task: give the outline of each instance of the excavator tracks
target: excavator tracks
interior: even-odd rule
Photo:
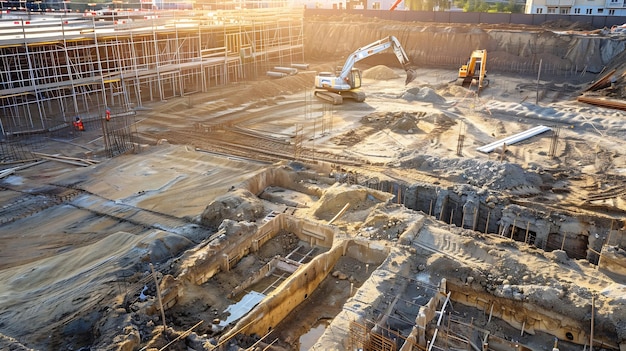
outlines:
[[[343,102],[343,97],[339,94],[327,91],[319,90],[314,92],[315,96],[324,101],[333,105],[341,105]]]
[[[360,91],[348,91],[337,93],[321,90],[317,90],[319,91],[315,91],[315,96],[324,101],[331,104],[336,105],[341,105],[344,99],[349,99],[353,100],[357,102],[364,102],[366,98],[365,93]]]

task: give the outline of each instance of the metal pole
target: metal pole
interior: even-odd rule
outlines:
[[[164,330],[167,328],[166,324],[164,311],[162,303],[160,288],[159,283],[156,276],[154,268],[152,263],[150,263],[150,267],[155,284],[156,288],[157,295],[159,307],[161,312],[161,316]]]
[[[542,59],[540,59],[540,61],[538,73],[537,79],[536,98],[536,103],[538,106],[539,96],[539,84],[541,71],[542,65]]]
[[[589,351],[593,351],[593,347],[594,329],[594,318],[595,310],[594,312],[595,306],[595,295],[592,295],[591,315],[591,325],[590,338],[589,343],[590,347]]]
[[[517,214],[515,219],[514,220],[513,225],[511,229],[511,234],[510,239],[513,239],[513,236],[515,231],[517,218],[518,218],[519,214]]]

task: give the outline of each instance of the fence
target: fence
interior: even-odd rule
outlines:
[[[330,9],[305,9],[304,18],[316,16],[335,16],[343,14],[352,14],[367,17],[406,22],[460,23],[473,24],[504,24],[537,25],[552,21],[564,21],[581,23],[597,29],[619,25],[626,23],[626,16],[573,15],[547,14],[492,13],[477,12],[421,11],[399,11],[377,10],[352,10]]]

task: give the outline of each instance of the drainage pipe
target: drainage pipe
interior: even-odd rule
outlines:
[[[287,75],[286,73],[270,71],[267,71],[266,74],[267,76],[275,78],[279,78],[286,77]]]
[[[289,75],[293,75],[297,74],[298,70],[296,68],[286,67],[274,67],[273,70],[279,72],[285,73]]]
[[[486,145],[477,148],[478,151],[485,153],[489,153],[496,149],[505,145],[510,145],[524,140],[545,132],[551,130],[551,128],[546,126],[541,125],[522,132],[508,137]]]

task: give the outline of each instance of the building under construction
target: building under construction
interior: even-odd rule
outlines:
[[[2,140],[25,134],[58,132],[71,127],[72,122],[77,116],[87,123],[134,114],[133,110],[148,101],[157,101],[204,91],[212,87],[253,78],[275,65],[288,65],[303,61],[303,11],[269,3],[266,8],[210,11],[134,12],[117,13],[101,16],[97,13],[86,13],[76,18],[43,16],[38,19],[26,18],[4,19],[0,20],[0,130]]]

